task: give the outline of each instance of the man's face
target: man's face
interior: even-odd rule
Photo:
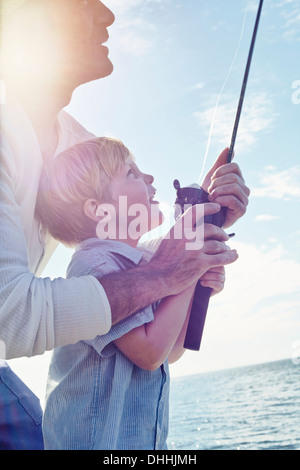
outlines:
[[[109,50],[105,44],[109,37],[108,32],[108,28],[114,21],[114,15],[100,0],[55,0],[50,2],[57,4],[57,11],[60,9],[61,14],[54,17],[58,38],[61,43],[61,49],[64,53],[62,58],[69,67],[77,76],[80,83],[84,83],[93,80],[107,76],[112,72],[113,68],[112,64],[108,57]]]
[[[108,28],[114,21],[114,14],[99,0],[38,0],[28,0],[13,16],[11,28],[7,36],[8,56],[13,58],[14,62],[29,73],[40,74],[44,76],[62,79],[77,86],[86,82],[107,76],[112,72],[113,68],[112,64],[108,57],[108,49],[104,44],[108,39]]]

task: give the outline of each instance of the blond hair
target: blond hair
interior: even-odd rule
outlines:
[[[36,216],[41,221],[43,226],[52,236],[66,245],[73,246],[88,238],[96,236],[96,223],[86,216],[83,209],[85,201],[90,198],[95,199],[102,203],[112,201],[108,186],[110,182],[124,163],[129,159],[133,160],[133,156],[122,142],[108,137],[101,137],[82,142],[61,153],[45,166],[41,176],[36,207]]]

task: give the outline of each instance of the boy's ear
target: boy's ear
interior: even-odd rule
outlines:
[[[89,199],[84,202],[83,210],[85,215],[96,223],[98,223],[101,217],[100,218],[98,213],[97,215],[97,210],[99,206],[99,202],[97,200],[93,199]]]
[[[109,220],[116,217],[116,210],[113,204],[105,203],[100,204],[97,200],[93,199],[89,199],[84,202],[83,210],[85,215],[96,223],[103,221],[107,222]]]

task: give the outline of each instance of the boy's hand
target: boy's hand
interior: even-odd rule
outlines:
[[[200,280],[201,284],[203,287],[207,287],[212,289],[212,293],[211,294],[212,296],[217,294],[221,292],[224,288],[225,278],[225,270],[224,266],[219,266],[221,267],[216,267],[212,268],[205,273],[201,278]]]
[[[246,185],[239,166],[235,163],[226,163],[227,159],[228,149],[225,149],[221,154],[211,169],[207,174],[203,182],[202,187],[205,191],[209,193],[209,200],[222,206],[227,207],[227,213],[224,225],[225,228],[229,227],[245,214],[248,203],[248,199],[250,194],[250,190]]]

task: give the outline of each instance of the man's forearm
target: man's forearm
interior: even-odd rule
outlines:
[[[117,323],[123,319],[168,295],[169,287],[168,278],[152,269],[149,269],[149,265],[145,264],[136,268],[124,271],[115,272],[104,277],[99,280],[105,291],[111,307],[112,320],[112,324]]]

